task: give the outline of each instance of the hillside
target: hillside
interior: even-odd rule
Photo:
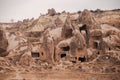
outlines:
[[[26,76],[28,74],[30,76],[32,77],[32,80],[39,80],[39,78],[42,78],[42,80],[52,80],[55,79],[55,80],[61,80],[60,78],[67,80],[67,79],[72,80],[79,80],[81,78],[81,80],[91,80],[89,78],[92,78],[92,76],[96,75],[95,80],[101,80],[102,78],[103,80],[119,80],[120,78],[120,9],[116,9],[116,10],[106,10],[106,11],[96,10],[96,11],[92,11],[85,9],[84,11],[79,11],[74,13],[65,12],[64,10],[63,12],[56,12],[55,9],[49,9],[47,14],[43,14],[36,19],[33,18],[32,19],[25,19],[23,21],[19,21],[14,23],[0,23],[0,75],[2,75],[7,76],[8,73],[12,73],[12,74],[9,74],[9,77],[5,79],[5,80],[9,80],[9,79],[23,79],[24,80],[30,79],[30,77]],[[42,77],[45,76],[46,74],[54,74],[46,77]],[[0,76],[0,80],[4,80],[3,76]],[[43,76],[40,77],[41,76],[37,77],[38,74],[43,75]],[[61,74],[63,72],[65,75],[60,76]],[[12,74],[16,77],[11,77]],[[77,75],[83,73],[82,75]],[[70,78],[66,78],[66,77],[70,77]],[[59,72],[61,72],[60,74]],[[65,72],[67,72],[66,74]],[[68,76],[70,74],[70,76]],[[74,75],[73,77],[72,75]],[[27,73],[27,74],[24,73]],[[41,73],[44,73],[44,74]]]

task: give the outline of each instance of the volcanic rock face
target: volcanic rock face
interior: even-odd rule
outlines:
[[[55,70],[59,68],[63,70],[66,69],[75,70],[79,70],[83,72],[98,72],[104,73],[111,72],[111,71],[113,67],[116,72],[114,73],[119,73],[120,59],[120,29],[118,23],[119,25],[120,17],[120,10],[102,11],[94,11],[84,10],[83,12],[75,13],[67,13],[65,12],[58,15],[54,9],[48,9],[48,14],[44,15],[42,15],[37,19],[33,19],[29,20],[29,19],[20,22],[4,24],[5,23],[1,23],[0,26],[5,29],[6,33],[2,30],[0,30],[0,56],[6,56],[6,58],[5,59],[13,65],[26,66],[32,68],[32,70],[37,69],[51,69]],[[10,46],[9,54],[7,57],[6,55],[7,49],[8,46]],[[109,69],[110,65],[119,65],[116,67],[113,66]],[[109,20],[107,22],[107,16],[109,16]],[[8,41],[10,44],[8,45]],[[118,19],[115,21],[113,20]],[[14,44],[14,47],[10,47],[13,46]]]

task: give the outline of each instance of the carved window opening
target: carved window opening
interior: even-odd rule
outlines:
[[[72,61],[72,63],[76,63],[76,61]]]
[[[98,49],[99,45],[99,43],[98,42],[94,42],[93,46],[94,44],[94,49]]]
[[[87,25],[83,25],[83,26],[79,28],[80,33],[81,31],[85,31],[87,34]]]
[[[109,48],[109,52],[111,50],[110,46]]]
[[[36,57],[40,57],[40,56],[39,52],[31,52],[31,56],[35,58]]]
[[[70,49],[70,47],[68,46],[64,46],[66,47],[62,47],[60,48],[64,51],[69,51]]]
[[[66,54],[64,52],[62,55],[61,53],[61,58],[67,57],[66,56]]]
[[[98,50],[97,54],[99,55],[100,53]]]
[[[84,57],[80,57],[79,56],[78,61],[85,62],[86,60],[86,58]]]

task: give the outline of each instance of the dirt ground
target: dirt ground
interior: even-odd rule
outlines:
[[[106,74],[101,73],[103,74],[99,73],[85,73],[79,72],[75,71],[77,72],[65,71],[49,71],[45,72],[41,72],[31,73],[24,72],[26,73],[18,72],[8,73],[4,74],[0,74],[0,80],[119,80],[120,78],[120,74],[111,73],[109,74],[110,73]]]

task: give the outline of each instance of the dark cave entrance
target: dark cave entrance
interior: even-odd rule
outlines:
[[[110,46],[109,48],[109,52],[111,50]]]
[[[70,49],[70,47],[68,46],[64,46],[66,47],[62,47],[60,48],[64,51],[69,51]]]
[[[40,57],[40,56],[39,52],[31,52],[31,56],[35,58],[36,57]]]
[[[60,55],[62,59],[63,58],[66,57],[66,53],[64,53]]]
[[[98,49],[99,45],[98,42],[94,42],[93,46],[94,44],[94,49]]]
[[[79,56],[78,61],[85,62],[86,60],[86,58],[84,57],[80,57]]]
[[[97,54],[99,55],[100,53],[98,50]]]
[[[79,31],[82,32],[80,31],[85,31],[87,34],[87,25],[86,24],[81,27],[79,27]]]
[[[43,54],[45,53],[41,52],[41,56],[45,55]]]

